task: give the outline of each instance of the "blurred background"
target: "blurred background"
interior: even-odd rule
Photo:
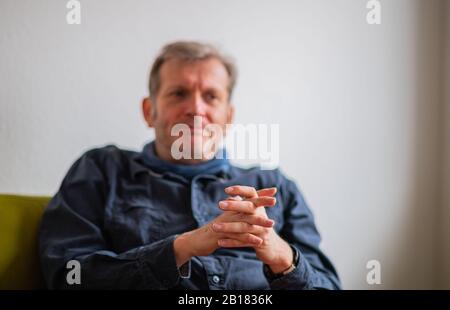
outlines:
[[[334,261],[345,289],[450,289],[450,0],[381,0],[381,24],[367,24],[367,0],[228,0],[182,0],[81,1],[81,25],[69,25],[66,20],[66,0],[0,0],[0,192],[39,195],[53,195],[70,166],[86,149],[111,143],[137,151],[153,137],[153,132],[145,126],[140,110],[142,98],[148,94],[147,83],[150,64],[162,45],[177,39],[206,41],[217,45],[236,59],[240,73],[234,99],[237,111],[236,122],[280,124],[280,166],[285,173],[297,182],[314,214],[323,239],[322,248]],[[381,264],[381,285],[368,285],[366,263],[374,258]]]

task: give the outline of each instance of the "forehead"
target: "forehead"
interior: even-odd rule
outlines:
[[[176,59],[170,59],[163,64],[160,71],[161,89],[175,86],[194,87],[199,86],[203,88],[214,88],[227,90],[229,82],[229,77],[226,68],[218,59],[211,58],[208,59],[190,62]]]

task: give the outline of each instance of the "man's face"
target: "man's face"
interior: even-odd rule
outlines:
[[[211,138],[199,131],[194,131],[194,117],[199,117],[202,130],[209,124],[219,125],[224,130],[226,124],[232,122],[233,112],[233,107],[229,102],[228,94],[229,76],[223,64],[214,58],[204,60],[189,62],[174,59],[166,61],[160,69],[160,79],[161,83],[155,101],[146,98],[143,104],[144,116],[150,127],[154,127],[156,136],[156,146],[158,155],[164,159],[170,160],[170,153],[173,142],[180,137],[171,135],[172,128],[177,124],[185,124],[191,128],[191,146],[192,150],[200,146],[199,141],[206,142]],[[195,160],[179,160],[186,163],[195,163]]]

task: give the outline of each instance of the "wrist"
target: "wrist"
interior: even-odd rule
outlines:
[[[272,273],[277,274],[281,274],[289,270],[294,264],[294,254],[293,250],[289,244],[285,243],[284,250],[283,250],[279,252],[283,254],[277,259],[277,261],[271,264],[268,264],[268,266],[272,272]]]
[[[194,256],[191,252],[190,240],[190,236],[189,232],[176,236],[173,243],[176,263],[178,268],[184,264],[188,261]]]
[[[279,278],[287,275],[294,271],[297,267],[299,263],[300,258],[300,254],[298,250],[293,246],[289,245],[293,254],[293,260],[290,266],[283,270],[281,270],[281,265],[278,265],[280,269],[279,270],[277,266],[273,267],[269,267],[271,266],[264,264],[263,269],[264,274],[267,278],[269,281],[273,281]]]

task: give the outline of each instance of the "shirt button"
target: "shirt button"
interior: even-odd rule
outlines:
[[[218,282],[219,284],[220,280],[219,276],[215,275],[214,275],[212,279],[213,282],[217,284]]]

